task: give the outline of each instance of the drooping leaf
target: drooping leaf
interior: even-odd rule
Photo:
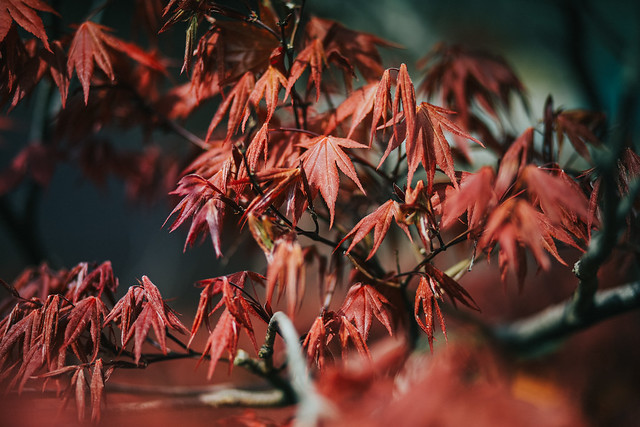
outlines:
[[[91,417],[92,422],[100,422],[101,410],[104,393],[104,385],[105,379],[103,373],[103,364],[102,359],[97,359],[94,365],[90,385],[91,407],[92,408]]]
[[[310,188],[314,195],[319,191],[329,207],[330,215],[330,228],[333,224],[339,183],[338,168],[352,180],[364,194],[365,192],[359,180],[353,165],[343,148],[367,148],[367,146],[346,138],[339,138],[325,135],[316,137],[306,141],[304,145],[308,149],[301,157]]]
[[[296,59],[291,67],[285,93],[284,100],[286,100],[296,82],[307,68],[310,68],[309,88],[313,83],[316,93],[316,102],[318,102],[321,91],[321,80],[322,70],[327,64],[327,60],[324,53],[324,49],[322,43],[319,39],[314,39],[297,55]]]
[[[480,141],[465,132],[444,115],[455,112],[424,102],[417,107],[414,126],[407,120],[397,126],[397,132],[395,131],[380,162],[381,165],[393,149],[398,147],[406,137],[406,142],[408,169],[408,183],[411,183],[414,174],[421,163],[427,173],[428,183],[428,192],[432,192],[434,177],[438,165],[449,178],[456,189],[458,184],[455,174],[453,158],[450,146],[444,134],[445,131],[463,138],[469,139],[483,146]]]
[[[219,319],[214,330],[211,333],[206,343],[203,355],[208,353],[210,360],[207,378],[211,378],[219,360],[226,349],[228,353],[230,366],[233,366],[233,359],[236,355],[239,336],[239,330],[237,322],[231,313],[225,309]]]
[[[586,143],[597,146],[600,146],[600,140],[596,134],[597,130],[602,127],[605,121],[605,114],[582,110],[568,110],[558,112],[555,116],[555,127],[557,135],[558,153],[562,150],[565,135],[577,153],[587,160],[591,159]]]
[[[294,316],[295,311],[299,304],[304,294],[305,288],[305,264],[302,249],[300,245],[297,241],[295,233],[288,233],[275,240],[267,272],[266,299],[267,304],[272,305],[272,297],[277,283],[279,287],[278,300],[286,291],[287,297],[287,312],[290,317]]]
[[[360,283],[355,283],[349,290],[341,309],[347,319],[354,322],[360,334],[366,342],[368,337],[374,315],[385,327],[389,333],[389,335],[393,335],[391,305],[387,298],[383,295],[371,285]]]
[[[94,73],[94,63],[102,70],[111,81],[115,79],[111,56],[107,48],[109,47],[125,54],[144,65],[160,70],[164,70],[163,65],[151,55],[146,53],[135,45],[121,40],[109,34],[109,28],[90,21],[85,21],[77,28],[70,46],[68,56],[67,71],[70,78],[74,69],[83,88],[85,105],[88,103],[89,90],[92,77]]]
[[[400,205],[395,200],[388,200],[372,213],[361,219],[351,231],[340,241],[339,245],[349,238],[353,238],[351,243],[346,252],[350,252],[355,246],[359,242],[367,236],[372,229],[374,230],[374,239],[372,248],[367,258],[368,260],[373,256],[380,246],[390,227],[392,219],[395,219],[396,223],[407,235],[411,240],[411,236],[407,225],[401,221]]]
[[[437,44],[430,53],[419,62],[419,66],[426,69],[426,75],[419,88],[420,92],[432,97],[439,92],[444,105],[448,108],[459,112],[462,125],[469,130],[473,118],[476,114],[471,110],[474,104],[478,105],[495,120],[499,120],[498,111],[508,111],[510,107],[512,94],[518,96],[524,108],[528,111],[528,105],[524,87],[513,70],[503,58],[481,51],[475,51],[459,45]]]
[[[416,320],[420,326],[427,335],[428,343],[433,352],[434,330],[434,314],[440,324],[445,340],[447,339],[445,322],[439,307],[437,299],[442,299],[442,294],[438,292],[436,283],[434,279],[421,276],[418,288],[416,292],[414,307],[414,315]],[[420,315],[422,311],[424,318],[424,322]]]
[[[262,98],[264,98],[267,110],[267,116],[264,121],[264,123],[269,123],[277,107],[279,96],[278,96],[280,89],[287,86],[287,79],[278,69],[270,65],[269,67],[258,80],[255,85],[249,96],[249,101],[257,108]]]
[[[228,95],[224,98],[223,102],[219,105],[207,131],[206,140],[208,142],[214,130],[222,120],[227,111],[229,111],[229,117],[227,127],[227,133],[225,138],[225,142],[229,140],[237,131],[242,119],[249,115],[248,106],[249,96],[253,89],[255,84],[255,78],[252,72],[246,72],[238,81]]]
[[[35,11],[49,12],[56,14],[58,13],[42,0],[3,0],[0,6],[0,41],[4,40],[13,22],[14,21],[23,28],[34,35],[41,40],[47,50],[51,51],[48,41],[47,35],[42,21]]]
[[[108,315],[108,311],[104,303],[97,297],[93,296],[89,296],[77,302],[69,314],[69,318],[65,330],[64,347],[68,347],[76,342],[84,332],[89,331],[93,346],[93,351],[91,357],[91,361],[96,359],[100,346],[100,336],[103,325],[103,319]]]
[[[488,166],[484,166],[475,173],[463,175],[460,184],[459,189],[454,189],[447,193],[443,208],[441,227],[446,229],[451,226],[466,212],[468,228],[471,230],[475,229],[483,223],[490,212],[494,209],[498,202],[498,198],[494,190],[495,174],[493,169]]]

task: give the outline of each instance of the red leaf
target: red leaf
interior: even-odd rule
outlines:
[[[528,109],[524,87],[512,69],[502,58],[484,52],[472,51],[458,45],[448,46],[444,44],[438,44],[428,55],[418,63],[421,68],[430,65],[424,80],[420,86],[419,91],[433,97],[440,90],[442,102],[448,107],[460,112],[462,125],[468,129],[475,114],[471,110],[475,103],[481,107],[494,119],[499,119],[498,112],[500,108],[506,109],[510,107],[511,94],[518,95],[525,109]]]
[[[267,274],[266,299],[267,304],[271,305],[276,284],[279,284],[279,291],[278,300],[284,294],[286,289],[287,297],[287,311],[289,316],[292,317],[304,294],[305,286],[305,264],[302,249],[297,241],[295,233],[291,232],[276,240],[271,255]]]
[[[104,387],[103,364],[102,359],[99,359],[95,362],[91,378],[90,389],[92,413],[91,418],[92,422],[100,422],[101,408],[104,392]]]
[[[348,346],[348,342],[351,341],[360,355],[369,359],[371,359],[370,353],[364,337],[356,326],[355,326],[344,316],[339,316],[340,325],[339,336],[342,349],[343,357],[344,358],[346,354],[346,350]]]
[[[451,114],[455,112],[424,102],[418,105],[414,123],[405,118],[405,122],[397,126],[397,131],[395,131],[380,162],[380,166],[393,149],[397,148],[406,137],[408,172],[408,184],[412,181],[413,175],[421,162],[427,173],[428,183],[428,193],[432,191],[437,164],[449,178],[457,189],[458,184],[455,174],[453,159],[450,146],[444,135],[445,130],[450,133],[476,142],[482,146],[482,143],[462,130],[454,123],[445,117],[445,114]],[[412,121],[414,116],[410,116]]]
[[[208,353],[210,358],[209,368],[207,376],[210,379],[220,358],[226,349],[229,355],[230,369],[233,365],[233,359],[236,355],[239,335],[238,325],[235,319],[227,309],[225,309],[219,319],[215,328],[211,333],[203,351],[203,355]]]
[[[77,29],[69,49],[67,67],[68,73],[71,77],[74,67],[83,88],[85,105],[88,103],[89,90],[91,78],[93,74],[95,62],[111,81],[115,79],[111,59],[104,43],[106,27],[87,21],[80,25]]]
[[[366,260],[371,258],[378,249],[387,233],[393,218],[411,240],[411,236],[407,225],[398,219],[401,218],[400,205],[393,200],[388,200],[372,213],[361,219],[351,231],[340,241],[339,246],[346,240],[353,237],[352,241],[346,252],[350,252],[358,242],[365,238],[372,229],[374,229],[374,240],[372,248]]]
[[[390,311],[391,305],[385,296],[370,285],[358,283],[351,287],[346,297],[341,310],[347,319],[354,322],[358,330],[366,342],[374,315],[385,327],[389,333],[389,335],[393,335],[392,318],[393,317]]]
[[[47,35],[42,21],[35,11],[42,11],[57,14],[57,12],[44,2],[40,0],[3,0],[0,9],[0,41],[4,40],[13,22],[14,21],[26,30],[34,35],[42,41],[46,49],[50,51]]]
[[[267,111],[267,116],[264,123],[269,123],[276,109],[278,102],[278,94],[280,89],[287,86],[287,79],[282,73],[273,66],[269,66],[269,67],[255,84],[254,88],[249,96],[249,100],[257,109],[257,107],[263,97],[265,100]]]
[[[68,347],[77,341],[81,334],[87,330],[90,332],[91,339],[93,343],[93,352],[90,359],[94,361],[97,356],[100,345],[100,335],[103,324],[103,320],[108,314],[107,308],[99,298],[94,296],[90,296],[78,301],[70,312],[68,322],[65,331],[64,347]]]
[[[222,120],[226,112],[229,111],[229,117],[227,127],[227,133],[225,138],[225,142],[229,140],[237,131],[242,119],[249,116],[248,104],[249,96],[253,90],[255,85],[255,78],[252,72],[246,72],[236,84],[220,105],[219,105],[207,131],[206,140],[208,142],[214,130]]]
[[[417,322],[427,335],[428,341],[432,352],[433,350],[434,330],[434,312],[440,324],[445,340],[447,340],[445,323],[437,301],[438,299],[442,299],[442,294],[437,293],[435,281],[431,278],[421,277],[419,285],[416,292],[414,308],[414,315]],[[420,316],[421,309],[424,314],[424,323]]]
[[[327,339],[324,316],[318,316],[310,328],[302,345],[307,348],[307,356],[310,361],[314,361],[321,370],[325,363],[325,358],[328,354],[328,350],[326,345]]]
[[[368,147],[353,140],[324,135],[316,137],[308,141],[303,145],[309,149],[301,157],[310,188],[313,194],[317,194],[318,189],[329,207],[330,215],[330,228],[333,223],[339,183],[338,168],[344,173],[365,193],[359,180],[353,165],[347,154],[343,150],[343,148],[366,148]]]
[[[108,34],[109,28],[90,21],[85,21],[77,28],[69,49],[67,67],[68,76],[72,75],[74,68],[83,88],[85,104],[87,105],[91,78],[94,73],[94,61],[110,80],[115,80],[111,57],[108,51],[107,46],[122,52],[143,65],[159,70],[165,69],[153,56],[146,53],[136,46]]]
[[[523,132],[512,144],[502,158],[500,164],[495,186],[495,191],[498,198],[502,198],[513,184],[515,178],[525,167],[529,162],[533,145],[534,128],[530,127]]]
[[[490,212],[494,209],[498,202],[498,198],[494,191],[495,174],[492,168],[488,166],[484,166],[475,173],[465,174],[461,180],[460,185],[458,190],[448,191],[444,203],[441,227],[446,229],[453,225],[457,220],[461,216],[466,212],[469,231],[475,229],[481,225],[486,219]]]
[[[314,39],[298,54],[295,61],[291,67],[285,93],[284,100],[286,100],[291,90],[306,68],[310,69],[310,75],[308,87],[313,83],[316,91],[316,102],[318,102],[321,91],[321,74],[323,66],[326,67],[326,59],[322,43],[319,39]]]

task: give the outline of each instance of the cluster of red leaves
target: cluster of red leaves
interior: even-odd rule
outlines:
[[[92,419],[99,420],[104,384],[118,363],[115,359],[125,353],[136,364],[140,361],[143,343],[147,340],[152,326],[162,352],[167,354],[166,339],[166,328],[187,332],[171,309],[164,302],[157,288],[144,275],[141,285],[132,287],[119,301],[115,302],[115,294],[118,282],[108,261],[91,269],[87,263],[82,263],[70,270],[53,271],[46,265],[26,270],[10,285],[2,282],[12,295],[2,306],[0,325],[0,365],[1,379],[7,383],[7,390],[17,390],[20,394],[27,385],[39,380],[46,385],[55,378],[55,390],[68,398],[75,396],[79,418],[84,419],[88,396],[92,409]],[[118,325],[122,331],[120,348],[111,340],[114,325]],[[124,349],[134,337],[133,355]],[[109,311],[108,304],[114,307]]]
[[[557,250],[555,240],[579,249],[588,239],[588,224],[593,224],[594,220],[589,214],[588,199],[575,181],[558,167],[540,168],[529,162],[533,147],[533,129],[529,128],[513,143],[502,158],[497,175],[491,167],[485,166],[477,172],[464,175],[458,190],[453,189],[444,201],[442,223],[443,229],[454,225],[459,217],[466,213],[470,235],[478,239],[478,249],[490,252],[496,243],[500,243],[499,260],[502,280],[505,281],[509,265],[515,271],[519,284],[523,283],[527,272],[525,246],[530,249],[540,267],[547,270],[551,267],[547,252],[564,264]],[[483,198],[478,198],[477,194],[484,194]]]

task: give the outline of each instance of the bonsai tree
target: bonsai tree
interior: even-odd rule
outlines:
[[[303,1],[136,1],[137,36],[122,36],[103,21],[111,2],[93,5],[81,21],[66,22],[62,1],[4,0],[0,9],[0,90],[5,111],[0,126],[12,130],[14,110],[30,112],[29,137],[0,174],[4,222],[12,228],[16,242],[37,264],[2,282],[6,291],[0,311],[0,377],[9,395],[74,400],[78,419],[95,421],[152,408],[166,411],[191,406],[232,406],[244,409],[215,415],[238,423],[307,425],[399,422],[410,425],[496,422],[562,425],[584,423],[587,415],[556,386],[545,384],[521,358],[547,355],[575,332],[640,306],[640,283],[634,268],[598,276],[608,259],[638,261],[638,196],[640,164],[633,127],[636,110],[637,73],[631,73],[621,103],[621,118],[613,128],[600,111],[558,109],[549,95],[543,111],[531,111],[525,87],[509,64],[496,54],[457,44],[440,43],[425,53],[412,76],[406,64],[383,64],[380,49],[397,49],[394,43],[309,14]],[[196,282],[202,293],[183,316],[176,313],[144,271],[130,287],[120,285],[109,260],[54,267],[43,253],[33,221],[37,198],[61,163],[74,164],[97,185],[117,175],[135,200],[171,194],[165,229],[187,231],[185,249],[209,238],[213,257],[223,258],[238,236],[251,236],[257,253],[240,259],[244,269]],[[211,380],[218,371],[244,370],[253,375],[250,384],[170,387],[132,384],[117,380],[127,370],[162,365],[165,373],[187,358],[195,376]],[[539,288],[554,286],[574,291],[556,304],[534,296],[528,317],[504,324],[491,320],[492,303],[509,289]],[[142,128],[143,144],[115,144],[109,130]],[[512,133],[509,121],[514,109],[525,113],[531,125]],[[181,60],[167,44],[168,35],[185,43]],[[21,191],[27,193],[21,212],[5,201]],[[206,130],[187,120],[197,114],[210,120]],[[246,412],[244,408],[285,407],[281,412]],[[131,401],[117,400],[120,394],[139,395]],[[174,143],[157,143],[162,132]],[[163,398],[139,397],[142,393],[162,394]],[[543,275],[547,283],[526,284]]]

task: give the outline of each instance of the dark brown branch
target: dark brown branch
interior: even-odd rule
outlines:
[[[640,281],[637,281],[615,288],[597,292],[593,299],[593,305],[589,313],[581,316],[574,316],[571,309],[573,304],[571,300],[548,308],[528,318],[506,325],[494,328],[492,332],[495,338],[508,349],[514,350],[518,352],[537,351],[544,347],[544,345],[565,338],[578,331],[617,315],[640,308]]]

